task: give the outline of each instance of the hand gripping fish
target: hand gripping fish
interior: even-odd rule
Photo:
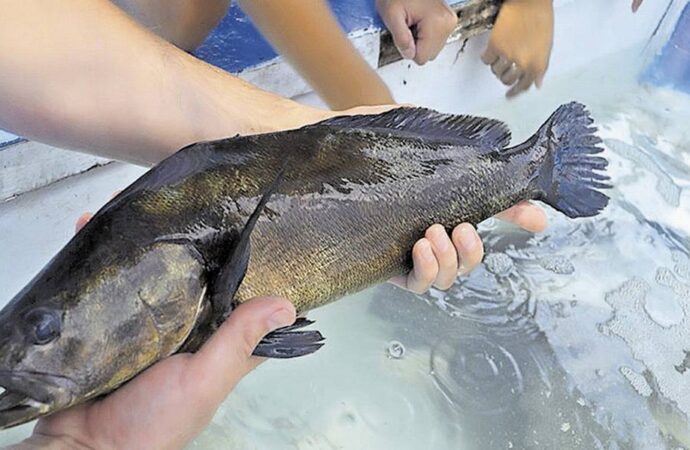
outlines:
[[[477,223],[525,199],[541,200],[571,218],[593,216],[607,206],[605,166],[589,115],[581,104],[571,103],[560,107],[529,140],[509,149],[510,132],[503,122],[484,118],[443,114],[420,108],[401,108],[377,115],[338,117],[291,131],[232,138],[190,145],[158,164],[102,208],[19,294],[0,313],[0,387],[0,428],[16,425],[110,392],[156,362],[176,352],[196,350],[240,303],[259,295],[280,295],[289,298],[301,313],[411,270],[411,248],[429,226],[438,222],[450,229],[461,222]],[[254,354],[282,359],[313,353],[324,343],[320,332],[300,329],[309,322],[301,318],[295,325],[270,333],[257,347]]]

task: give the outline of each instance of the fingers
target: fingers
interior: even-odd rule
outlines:
[[[539,89],[541,89],[543,83],[544,75],[545,77],[546,68],[545,70],[537,75],[534,82],[535,86]]]
[[[498,218],[514,224],[530,232],[541,232],[547,227],[547,218],[544,210],[540,207],[529,202],[522,202],[495,216]]]
[[[445,229],[442,225],[436,224],[428,229],[425,236],[429,241],[438,267],[438,271],[432,285],[443,290],[450,288],[454,282],[458,274],[458,256],[452,242]]]
[[[509,89],[506,94],[506,97],[512,98],[525,91],[528,90],[534,81],[534,76],[528,73],[523,73],[518,82]]]
[[[444,0],[426,1],[417,4],[396,0],[377,0],[377,9],[384,23],[391,33],[396,46],[403,57],[407,59],[413,59],[417,64],[422,65],[436,58],[444,46],[450,33],[454,30],[457,24],[457,16]],[[416,27],[416,37],[411,30],[412,26]]]
[[[457,25],[457,17],[453,11],[447,7],[443,9],[440,9],[438,13],[425,16],[417,25],[417,48],[414,60],[417,64],[422,65],[435,59],[443,48],[450,34]]]
[[[91,219],[94,215],[93,213],[87,212],[81,215],[77,220],[76,224],[75,225],[75,234],[79,232]],[[111,196],[111,200],[112,199],[118,195],[123,191],[121,190],[117,190],[119,191],[115,191]]]
[[[78,233],[88,222],[92,218],[94,214],[87,212],[81,215],[78,219],[75,225],[75,233]]]
[[[475,229],[472,225],[464,223],[458,226],[453,230],[451,238],[457,251],[459,260],[458,275],[464,275],[470,272],[481,263],[484,253],[483,244]]]
[[[502,83],[507,86],[511,86],[517,81],[521,78],[522,74],[516,63],[511,63],[508,68],[499,78]]]
[[[483,244],[474,227],[469,224],[461,224],[453,230],[450,242],[444,228],[440,225],[434,225],[427,230],[424,238],[417,241],[412,250],[413,270],[405,277],[395,277],[391,282],[410,291],[420,294],[427,291],[432,285],[440,289],[448,289],[453,283],[456,277],[471,272],[482,260],[484,253]],[[513,223],[530,232],[541,232],[546,228],[547,220],[545,213],[541,207],[527,202],[522,202],[495,216],[500,219]]]
[[[381,1],[377,2],[379,13],[384,23],[392,35],[395,45],[402,56],[406,59],[415,59],[416,51],[415,41],[411,30],[408,25],[408,16],[403,4],[395,1],[391,2]]]
[[[289,301],[276,297],[255,298],[237,307],[220,327],[193,357],[193,367],[189,367],[193,373],[189,379],[205,380],[213,385],[205,389],[211,399],[222,401],[242,377],[251,371],[261,362],[260,358],[252,356],[252,352],[263,337],[275,329],[293,324],[296,316],[294,307]]]
[[[637,11],[641,5],[643,0],[633,0],[632,5],[632,11],[633,13],[637,12]]]
[[[546,69],[528,68],[521,67],[520,63],[512,61],[489,46],[481,56],[482,61],[489,66],[496,77],[505,85],[511,87],[506,94],[509,98],[517,95],[529,89],[533,83],[538,87],[541,87]]]
[[[504,56],[500,55],[494,62],[491,66],[491,69],[495,76],[500,79],[503,75],[510,67],[513,63]]]
[[[480,263],[483,257],[483,245],[474,227],[469,224],[461,224],[453,230],[451,239],[447,234],[444,227],[440,225],[434,225],[428,229],[424,237],[415,244],[412,251],[413,269],[406,277],[395,277],[391,282],[406,289],[419,294],[425,292],[433,285],[440,289],[447,289],[451,287],[458,275],[468,273]]]
[[[435,280],[439,270],[438,263],[434,255],[431,243],[428,239],[424,238],[416,242],[412,249],[413,269],[407,277],[403,287],[415,293],[421,294],[429,289]]]

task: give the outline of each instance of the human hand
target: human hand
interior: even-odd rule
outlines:
[[[13,448],[118,449],[123,448],[170,449],[181,448],[206,427],[221,403],[241,379],[257,366],[262,360],[251,353],[263,336],[275,329],[292,324],[295,320],[295,310],[291,303],[282,298],[257,298],[239,306],[196,354],[180,353],[167,358],[155,364],[106,397],[62,411],[39,420],[31,437]]]
[[[506,94],[509,98],[529,89],[533,83],[540,88],[548,66],[553,40],[553,9],[552,0],[508,0],[503,3],[490,36],[488,45],[481,57],[482,61],[491,67],[493,73],[507,86],[511,87]]]
[[[255,299],[238,306],[221,326],[196,354],[184,353],[174,355],[155,364],[106,397],[56,413],[39,420],[31,437],[12,448],[18,449],[29,448],[152,448],[181,448],[196,435],[204,429],[221,403],[241,379],[264,360],[252,355],[254,348],[265,335],[278,328],[294,323],[296,313],[293,305],[285,299],[265,297]],[[80,230],[94,214],[85,213],[77,220],[76,231]]]
[[[412,250],[413,262],[413,270],[407,275],[393,278],[390,282],[415,293],[422,293],[426,291],[432,286],[443,290],[448,289],[459,275],[465,275],[475,268],[481,261],[483,257],[483,245],[475,229],[472,225],[466,223],[456,226],[449,238],[443,226],[437,224],[430,227],[423,238],[416,242]],[[539,232],[544,230],[546,226],[546,217],[542,208],[528,202],[522,202],[495,216],[499,219],[510,222],[532,232]]]
[[[403,58],[414,60],[417,64],[422,65],[434,59],[444,46],[448,37],[457,24],[457,16],[444,0],[377,0],[376,3],[378,12],[386,26],[392,34],[394,42]],[[414,36],[410,27],[416,26],[416,36]]]

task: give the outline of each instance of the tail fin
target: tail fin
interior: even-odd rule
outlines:
[[[594,216],[606,207],[609,197],[598,190],[612,187],[606,183],[610,178],[599,172],[605,170],[608,164],[607,160],[597,155],[602,152],[604,148],[597,146],[603,141],[594,134],[597,128],[590,126],[593,121],[583,104],[572,102],[558,108],[536,133],[537,145],[545,145],[547,152],[536,184],[541,193],[540,199],[571,218]]]

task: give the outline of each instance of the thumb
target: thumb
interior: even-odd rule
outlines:
[[[416,48],[413,34],[407,23],[407,13],[403,5],[399,2],[392,2],[386,10],[381,12],[381,17],[384,23],[391,33],[395,44],[401,55],[406,59],[413,59],[416,54]]]
[[[254,299],[242,304],[235,309],[221,326],[202,347],[196,354],[194,360],[195,369],[208,375],[202,378],[216,386],[209,386],[209,392],[213,391],[215,396],[222,400],[234,387],[240,380],[260,363],[262,359],[252,356],[253,351],[261,339],[267,334],[275,329],[290,325],[295,321],[296,315],[294,306],[285,299],[277,297],[263,297]],[[223,376],[209,376],[211,374],[223,374]]]

